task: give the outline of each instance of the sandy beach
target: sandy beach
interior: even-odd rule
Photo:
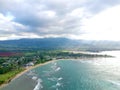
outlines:
[[[26,69],[19,73],[15,76],[13,77],[9,83],[5,83],[0,86],[0,89],[4,87],[10,83],[12,81],[16,79],[30,70],[35,68],[38,67],[39,67],[52,62],[56,61],[58,60],[52,60],[50,61],[46,61],[48,62],[38,64],[33,66],[27,67]]]
[[[16,79],[25,73],[31,70],[31,69],[35,69],[34,68],[42,66],[46,64],[60,60],[71,60],[70,59],[58,59],[57,60],[55,59],[56,60],[46,61],[48,62],[38,64],[33,66],[28,66],[30,67],[24,68],[26,69],[21,72],[17,74],[15,75],[17,76],[15,76],[11,79],[9,83],[5,83],[1,85],[0,84],[0,88],[2,88],[9,84],[10,82]],[[78,59],[74,58],[71,58],[71,59],[72,60],[80,60],[84,58],[76,58]],[[85,57],[84,60],[86,59]]]
[[[54,62],[56,60],[51,60],[53,61],[44,62],[46,63],[36,64],[38,65],[28,67],[23,71],[15,76],[11,81],[14,80],[22,75],[28,71],[30,71],[30,70],[40,66],[42,66],[51,62]]]

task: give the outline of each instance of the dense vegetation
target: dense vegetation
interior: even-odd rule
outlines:
[[[114,42],[111,44],[109,43],[112,43],[108,41],[104,43],[103,41],[101,45],[101,42],[93,41],[74,40],[72,40],[64,38],[46,38],[44,39],[26,39],[14,40],[0,41],[0,85],[2,84],[10,81],[12,77],[13,77],[18,73],[25,69],[27,67],[32,66],[37,64],[46,62],[52,60],[57,59],[67,59],[71,58],[76,59],[90,57],[88,58],[99,57],[109,57],[106,55],[88,54],[82,53],[74,53],[71,51],[94,51],[111,50],[116,50],[120,49],[120,43]]]
[[[48,51],[29,51],[19,53],[21,52],[18,53],[20,54],[16,53],[18,54],[13,54],[6,56],[8,55],[2,56],[0,58],[0,84],[10,81],[12,77],[13,77],[18,73],[23,70],[27,67],[42,63],[52,60],[59,59],[67,59],[72,58],[77,59],[79,58],[90,57],[88,58],[93,57],[107,57],[107,55],[103,55],[89,54],[79,53],[75,53],[68,51],[51,50],[50,50]],[[7,54],[9,53],[7,52],[6,52]],[[4,53],[5,55],[5,52]]]
[[[25,69],[20,68],[22,69],[16,69],[3,74],[0,74],[0,85],[4,83],[6,83],[10,82],[13,77],[17,74],[24,70]]]

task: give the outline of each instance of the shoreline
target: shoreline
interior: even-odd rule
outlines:
[[[33,66],[31,66],[27,68],[23,71],[22,72],[17,74],[11,81],[12,81],[18,78],[22,75],[30,70],[31,70],[38,67],[48,64],[52,62],[56,61],[58,60],[50,60],[52,61],[48,61],[44,63],[37,64]]]
[[[60,60],[71,60],[69,59],[58,59],[56,60],[57,59],[49,61],[48,61],[44,63],[37,64],[33,66],[31,66],[27,68],[24,69],[24,70],[17,74],[13,77],[10,79],[10,82],[4,83],[0,85],[0,89],[1,89],[8,85],[9,83],[18,78],[27,72],[33,69],[47,64]],[[81,60],[79,59],[70,59],[73,60]]]
[[[1,89],[8,85],[9,83],[18,78],[27,72],[35,68],[48,64],[52,62],[56,61],[58,60],[50,60],[52,61],[48,61],[44,63],[37,64],[33,66],[31,66],[27,68],[24,68],[26,69],[17,74],[12,78],[11,77],[10,82],[1,84],[0,86],[0,90]]]
[[[24,69],[24,70],[17,74],[13,77],[10,79],[10,82],[4,83],[0,85],[0,89],[3,88],[9,84],[9,83],[18,78],[27,72],[35,68],[48,64],[52,62],[54,62],[60,60],[80,60],[84,58],[71,58],[69,59],[65,58],[63,59],[56,59],[49,61],[47,61],[44,63],[37,64],[33,66],[29,66],[29,67]],[[102,57],[100,58],[104,58],[106,57]],[[84,60],[86,59],[85,57]]]

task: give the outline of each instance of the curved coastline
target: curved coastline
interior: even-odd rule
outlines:
[[[72,59],[57,59],[56,61],[56,59],[49,61],[48,61],[44,63],[37,64],[33,66],[31,66],[29,67],[17,74],[12,78],[11,78],[10,82],[4,84],[3,83],[0,87],[0,90],[2,90],[2,88],[6,87],[9,83],[14,80],[18,78],[27,72],[35,68],[48,64],[53,62],[53,63],[59,60],[84,60],[82,59],[86,60],[86,58],[76,58],[78,59],[74,58],[70,58]],[[104,58],[103,56],[102,58]]]
[[[1,89],[6,86],[12,81],[18,78],[27,72],[33,69],[47,64],[58,60],[52,60],[50,61],[46,61],[48,62],[38,64],[33,66],[31,66],[27,68],[21,72],[17,74],[12,78],[11,77],[10,82],[1,84],[0,86],[0,90]]]
[[[24,68],[26,69],[17,74],[9,80],[9,82],[1,84],[0,87],[0,89],[6,86],[12,81],[16,79],[30,70],[40,66],[42,66],[49,63],[60,60],[71,60],[69,59],[74,60],[80,60],[84,58],[83,57],[79,58],[74,58],[66,59],[68,58],[60,59],[56,59],[42,63],[34,65],[35,66],[29,66],[28,68]],[[86,59],[85,57],[84,59]],[[109,57],[109,56],[108,55],[108,57]],[[97,58],[97,57],[96,56],[96,58]],[[103,58],[103,57],[102,56],[102,58]]]
[[[18,78],[27,72],[35,68],[48,64],[52,62],[54,62],[60,60],[70,60],[70,59],[59,59],[55,60],[57,59],[49,61],[48,61],[44,63],[37,64],[33,66],[29,66],[29,67],[24,69],[24,70],[17,74],[9,80],[9,82],[1,84],[0,86],[0,90],[1,89],[8,85],[9,83]],[[72,58],[74,59],[71,58],[71,60],[76,60],[80,60],[80,58],[78,59]]]

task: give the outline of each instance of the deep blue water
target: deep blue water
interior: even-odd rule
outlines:
[[[120,58],[118,57],[114,58],[93,58],[95,59],[89,58],[78,60],[60,60],[53,62],[50,63],[40,67],[38,67],[30,71],[13,81],[7,86],[5,88],[1,89],[0,90],[120,90]],[[119,52],[118,52],[114,55],[118,55]]]

